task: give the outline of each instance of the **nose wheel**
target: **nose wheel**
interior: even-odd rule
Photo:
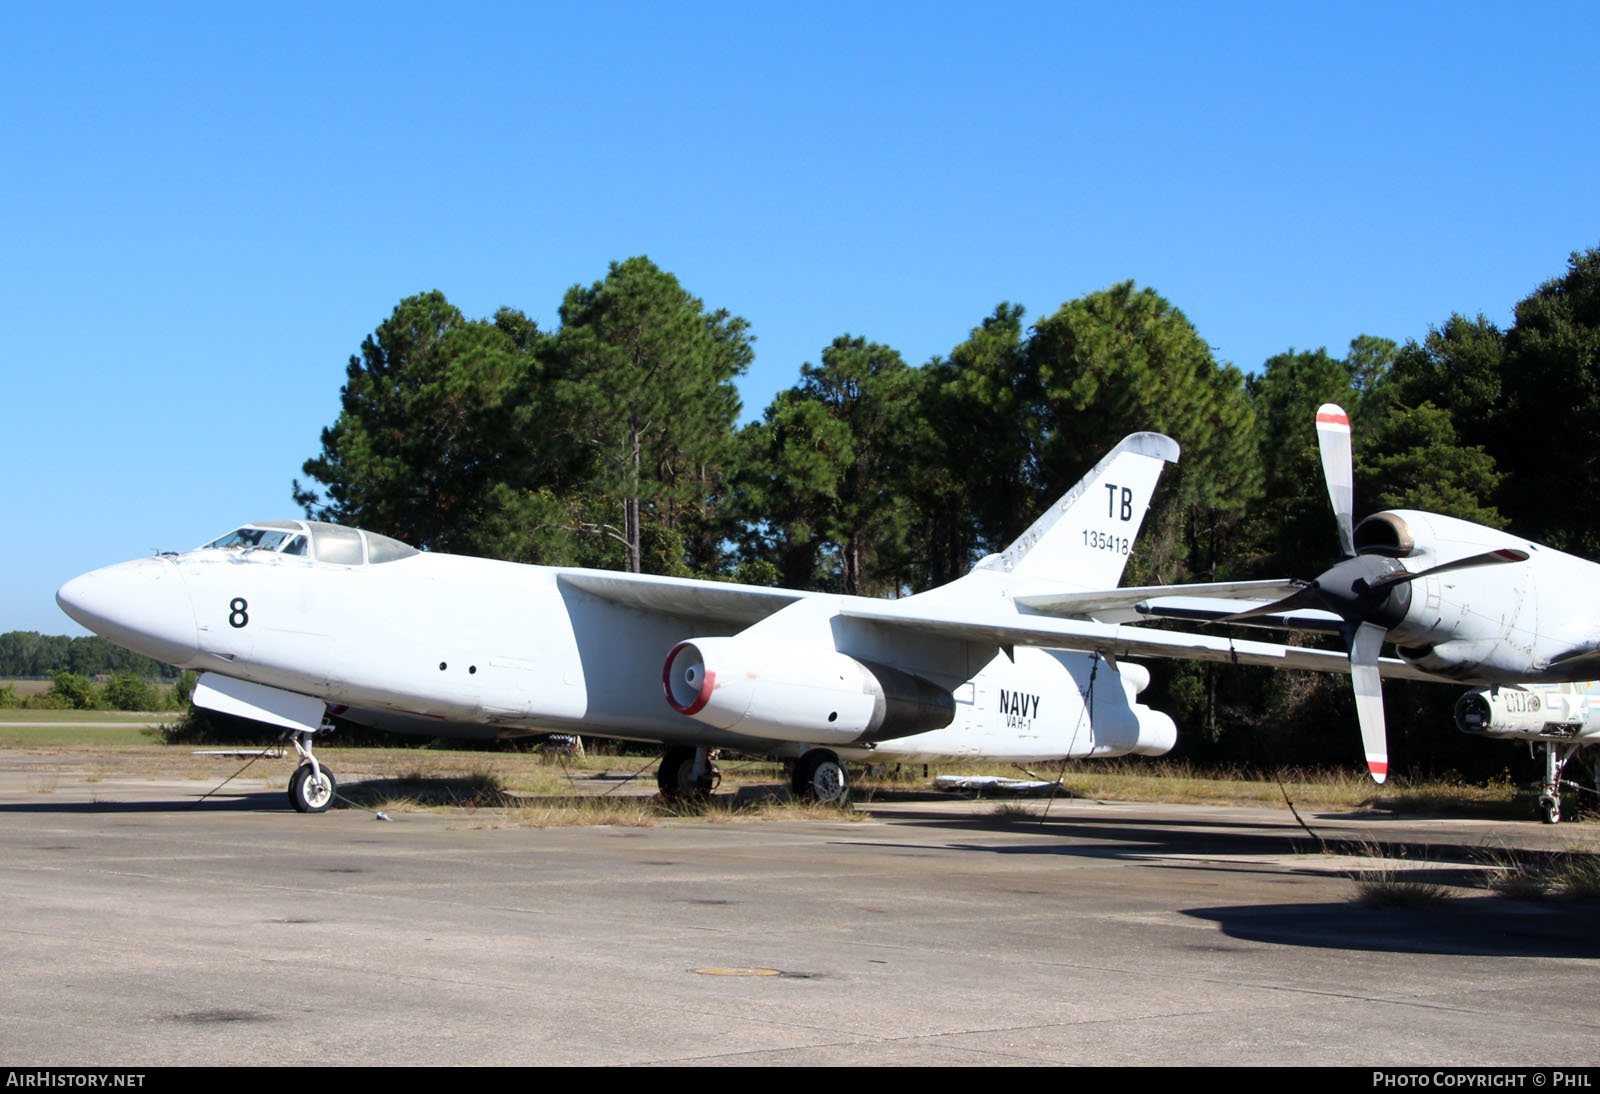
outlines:
[[[335,777],[328,769],[307,764],[297,768],[291,777],[288,789],[288,796],[291,804],[297,811],[305,813],[321,813],[329,808],[336,794],[337,784]]]
[[[1564,785],[1579,789],[1571,784],[1564,784],[1562,778],[1564,767],[1582,746],[1575,744],[1562,745],[1548,740],[1544,743],[1545,759],[1545,773],[1540,786],[1539,807],[1544,823],[1555,824],[1561,821],[1561,791]],[[1597,766],[1597,790],[1600,790],[1600,766]]]
[[[304,813],[324,813],[332,804],[337,792],[337,782],[332,772],[318,763],[312,751],[310,732],[296,732],[291,739],[300,758],[300,764],[290,777],[287,793],[289,801],[295,810]]]

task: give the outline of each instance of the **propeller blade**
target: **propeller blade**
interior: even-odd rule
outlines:
[[[1377,578],[1370,583],[1373,588],[1403,583],[1451,571],[1482,566],[1521,562],[1531,557],[1528,551],[1514,548],[1508,548],[1483,553],[1418,571],[1396,571]]]
[[[1385,719],[1378,662],[1386,631],[1382,626],[1372,623],[1362,623],[1355,631],[1350,644],[1352,679],[1365,757],[1372,777],[1378,784],[1385,782],[1388,769]]]
[[[1342,408],[1332,403],[1320,406],[1315,419],[1323,471],[1330,500],[1338,525],[1341,549],[1346,558],[1356,555],[1353,544],[1353,475],[1351,429],[1348,417]]]

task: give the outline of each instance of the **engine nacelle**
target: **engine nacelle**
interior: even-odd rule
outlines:
[[[1095,726],[1096,755],[1111,755],[1130,754],[1155,757],[1168,754],[1177,744],[1177,728],[1173,719],[1162,711],[1140,704],[1131,706],[1133,732],[1130,739],[1126,733],[1119,734],[1113,731],[1118,728],[1100,723]]]
[[[1449,641],[1417,647],[1402,645],[1397,646],[1397,651],[1404,660],[1421,669],[1440,676],[1456,678],[1468,682],[1496,677],[1478,675],[1483,666],[1502,651],[1503,644],[1499,637],[1489,639]]]
[[[667,702],[675,711],[720,729],[771,739],[836,745],[882,741],[940,729],[954,721],[955,707],[951,693],[927,680],[888,666],[856,659],[835,650],[788,644],[752,644],[749,640],[715,637],[682,641],[668,653],[661,680]]]
[[[1384,625],[1403,658],[1424,671],[1472,683],[1574,680],[1594,673],[1581,661],[1562,668],[1562,656],[1584,651],[1594,640],[1593,618],[1573,605],[1591,603],[1600,590],[1600,570],[1594,564],[1491,528],[1435,513],[1400,510],[1375,514],[1358,525],[1353,538],[1358,555],[1396,558],[1419,577],[1391,589],[1384,617],[1367,613],[1365,618]],[[1391,617],[1408,589],[1407,602],[1399,618]]]
[[[1600,702],[1585,691],[1589,684],[1533,685],[1525,688],[1507,687],[1474,689],[1463,694],[1455,705],[1455,718],[1458,729],[1469,734],[1506,739],[1542,740],[1600,736]]]
[[[1117,673],[1127,700],[1126,713],[1107,710],[1103,704],[1097,706],[1094,717],[1095,755],[1129,755],[1164,756],[1176,746],[1178,729],[1173,719],[1165,713],[1137,702],[1135,698],[1149,686],[1151,676],[1147,667],[1141,664],[1123,661],[1117,666]]]

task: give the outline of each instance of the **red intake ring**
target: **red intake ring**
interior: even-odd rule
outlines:
[[[688,716],[693,716],[704,708],[709,700],[714,687],[715,674],[707,669],[692,642],[686,641],[675,645],[664,662],[662,674],[663,691],[667,702],[678,713]],[[684,665],[682,678],[676,685],[672,677],[674,663],[686,648],[691,650],[696,663]]]

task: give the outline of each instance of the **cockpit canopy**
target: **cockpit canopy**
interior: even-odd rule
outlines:
[[[380,564],[419,554],[417,549],[392,538],[362,530],[325,522],[269,520],[250,523],[204,545],[200,549],[229,549],[245,551],[262,551],[307,557],[318,561],[344,565]]]

